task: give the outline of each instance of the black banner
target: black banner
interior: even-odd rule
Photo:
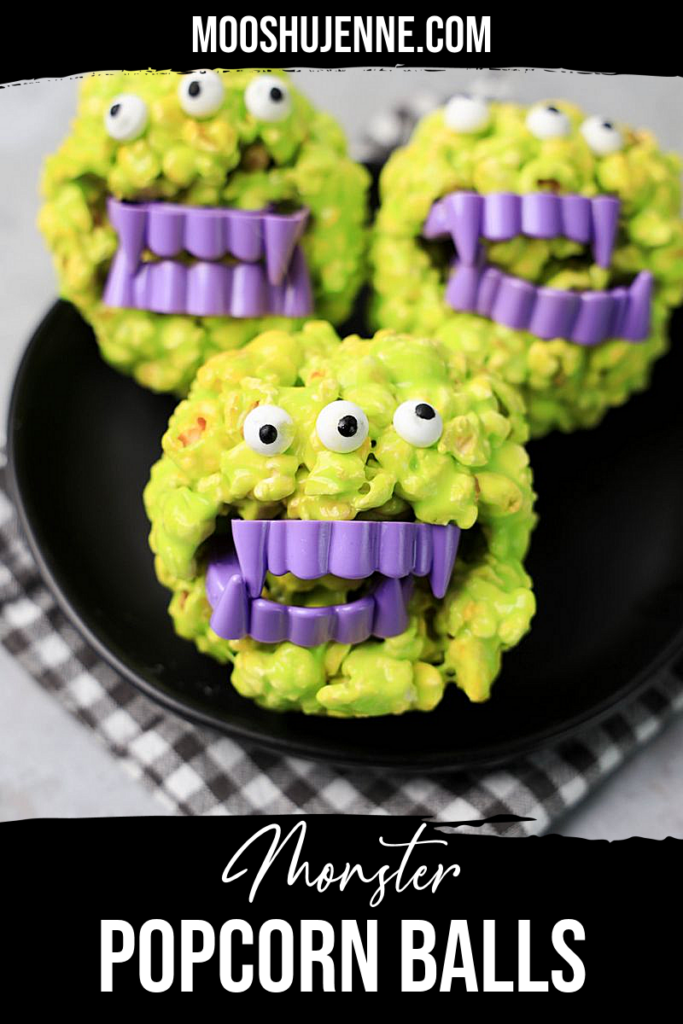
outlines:
[[[615,16],[612,7],[552,10],[545,5],[522,5],[486,14],[444,13],[438,8],[413,15],[266,15],[223,13],[204,15],[189,12],[164,19],[156,6],[136,8],[134,20],[109,14],[86,21],[88,35],[79,30],[79,19],[66,17],[63,9],[13,15],[12,35],[6,35],[6,49],[0,81],[7,82],[72,75],[117,68],[190,70],[199,67],[308,67],[325,69],[357,66],[390,69],[394,67],[449,68],[542,68],[572,73],[680,75],[682,66],[676,32],[663,31],[663,12],[654,18],[645,14]],[[13,37],[25,45],[12,45]]]
[[[681,842],[633,839],[613,844],[552,837],[505,842],[490,836],[462,834],[412,818],[319,816],[306,817],[176,818],[13,822],[1,826],[5,886],[3,988],[5,998],[17,991],[32,1000],[44,993],[70,1010],[97,995],[121,1005],[133,995],[192,993],[211,998],[213,1007],[245,1009],[254,995],[415,994],[440,997],[440,1005],[457,1007],[464,996],[515,994],[538,1001],[542,995],[578,999],[594,1008],[605,997],[611,1008],[657,989],[660,999],[674,989],[679,950],[666,923],[677,907],[667,886],[677,877],[681,861]]]

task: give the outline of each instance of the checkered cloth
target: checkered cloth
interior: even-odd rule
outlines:
[[[150,786],[171,812],[186,814],[217,814],[325,812],[432,815],[446,822],[513,814],[534,820],[486,825],[476,831],[510,835],[526,835],[543,832],[639,746],[652,737],[675,711],[683,708],[683,683],[671,673],[663,674],[649,690],[619,714],[550,750],[523,759],[506,768],[478,773],[454,773],[435,776],[388,776],[386,772],[345,770],[245,747],[232,740],[169,715],[119,677],[87,646],[60,610],[41,579],[17,527],[16,518],[0,476],[0,641],[36,680],[97,735],[131,774]]]

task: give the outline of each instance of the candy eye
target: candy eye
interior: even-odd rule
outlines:
[[[105,128],[110,137],[120,142],[131,141],[143,133],[148,121],[148,109],[145,101],[135,94],[120,94],[112,100],[105,114],[104,120]]]
[[[429,403],[421,399],[412,399],[402,403],[396,410],[393,419],[393,424],[396,431],[403,440],[416,447],[423,448],[429,447],[440,439],[443,429],[443,421],[437,410]]]
[[[444,114],[444,121],[448,127],[459,133],[468,134],[480,131],[488,125],[490,120],[490,111],[488,103],[484,100],[473,96],[465,95],[456,95],[447,103]]]
[[[288,86],[282,79],[271,75],[259,75],[250,82],[245,92],[245,101],[248,111],[259,120],[269,122],[279,122],[288,116],[292,107],[292,101]]]
[[[222,103],[225,91],[223,81],[220,75],[211,70],[201,70],[185,76],[181,79],[178,89],[179,100],[184,112],[190,116],[199,118],[211,116],[219,109]]]
[[[276,455],[285,451],[291,444],[294,434],[294,426],[292,418],[284,409],[273,405],[261,405],[254,408],[246,417],[243,427],[243,434],[246,444],[254,451],[263,455]]]
[[[588,145],[594,154],[602,157],[619,151],[623,148],[624,140],[621,132],[613,123],[598,116],[594,116],[587,119],[581,126],[581,131]]]
[[[367,437],[369,429],[368,421],[363,409],[351,402],[339,400],[331,403],[322,409],[316,421],[316,429],[320,440],[327,449],[339,453],[347,453],[357,450],[363,443]]]
[[[570,133],[571,125],[567,116],[553,104],[542,104],[531,108],[527,115],[526,122],[527,127],[532,134],[539,139],[543,140],[558,137],[565,137]]]

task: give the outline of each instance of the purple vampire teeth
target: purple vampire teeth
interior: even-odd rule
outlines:
[[[423,236],[428,239],[451,237],[458,256],[447,288],[446,299],[456,311],[476,313],[509,327],[527,331],[544,339],[560,337],[582,345],[595,345],[609,338],[621,338],[631,341],[642,341],[649,334],[652,276],[647,272],[640,273],[628,288],[620,287],[605,291],[568,291],[533,285],[485,264],[480,238],[494,242],[510,240],[518,235],[547,239],[562,237],[591,246],[595,262],[603,268],[609,268],[617,232],[620,200],[607,196],[591,198],[578,195],[492,193],[485,195],[464,191],[453,193],[434,203],[424,225]]]
[[[310,279],[300,244],[310,213],[305,209],[284,216],[267,210],[255,211],[184,206],[165,202],[127,203],[108,198],[107,206],[109,218],[118,235],[119,244],[102,297],[105,304],[117,308],[134,308],[159,313],[243,318],[273,315],[296,317],[309,316],[313,309]],[[193,257],[195,262],[176,259],[182,255]],[[155,259],[143,258],[149,252]]]
[[[452,573],[460,536],[459,527],[409,522],[344,521],[338,522],[287,520],[259,521],[232,520],[232,544],[226,542],[210,559],[206,577],[206,595],[213,609],[211,627],[220,638],[237,639],[247,636],[264,643],[290,642],[307,648],[330,641],[357,645],[372,635],[385,638],[401,634],[408,626],[407,608],[415,576],[429,576],[432,593],[439,599],[445,595]],[[370,593],[342,605],[307,607],[279,604],[261,597],[267,570],[277,577],[289,572],[303,580],[314,580],[330,574],[346,579],[366,579],[377,574],[377,581]]]
[[[592,198],[572,194],[534,193],[522,195],[511,193],[495,193],[484,195],[460,190],[434,203],[426,221],[423,234],[428,239],[451,235],[461,264],[471,265],[476,263],[480,238],[495,242],[509,240],[521,234],[542,239],[565,237],[578,243],[591,244],[595,262],[605,268],[609,267],[617,231],[620,201],[613,197],[603,196]]]
[[[628,288],[621,287],[603,291],[574,292],[533,285],[490,266],[472,267],[457,264],[447,285],[446,299],[455,310],[477,313],[505,326],[526,331],[543,339],[563,338],[580,345],[591,346],[611,338],[639,341],[645,339],[649,334],[652,275],[648,272],[641,272]]]

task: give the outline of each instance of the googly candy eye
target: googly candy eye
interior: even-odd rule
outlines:
[[[244,422],[243,429],[243,435],[246,443],[253,451],[266,456],[279,454],[285,451],[291,444],[294,434],[294,425],[291,416],[282,408],[272,405],[259,405],[249,412]]]
[[[291,95],[287,85],[281,78],[271,75],[259,75],[250,82],[245,91],[245,101],[248,111],[259,120],[269,122],[278,122],[283,120],[291,113],[292,103]]]
[[[624,139],[620,130],[610,121],[597,116],[593,116],[584,121],[580,129],[583,136],[593,153],[599,156],[605,156],[620,151],[624,145]]]
[[[148,108],[144,100],[135,94],[120,94],[112,100],[105,114],[104,119],[105,128],[109,136],[119,142],[131,141],[141,135],[147,126],[148,118]]]
[[[178,91],[179,101],[185,113],[192,117],[201,118],[213,115],[220,107],[223,101],[225,89],[221,76],[212,70],[200,70],[184,76],[179,83]]]
[[[571,125],[568,117],[558,108],[552,104],[540,104],[531,108],[527,114],[526,123],[528,130],[537,138],[543,140],[559,137],[566,137],[571,132]]]
[[[367,438],[369,430],[367,416],[361,408],[352,402],[341,400],[337,400],[324,407],[319,414],[316,423],[316,429],[319,439],[326,448],[336,453],[347,453],[357,450]]]
[[[481,98],[464,94],[460,94],[451,98],[447,104],[444,113],[444,120],[447,126],[456,132],[467,134],[478,132],[485,128],[490,123],[490,111],[489,104]]]
[[[393,419],[393,424],[396,431],[403,440],[416,447],[423,448],[429,447],[438,441],[442,435],[443,427],[442,418],[436,409],[429,403],[421,399],[412,399],[402,403],[395,411]]]

